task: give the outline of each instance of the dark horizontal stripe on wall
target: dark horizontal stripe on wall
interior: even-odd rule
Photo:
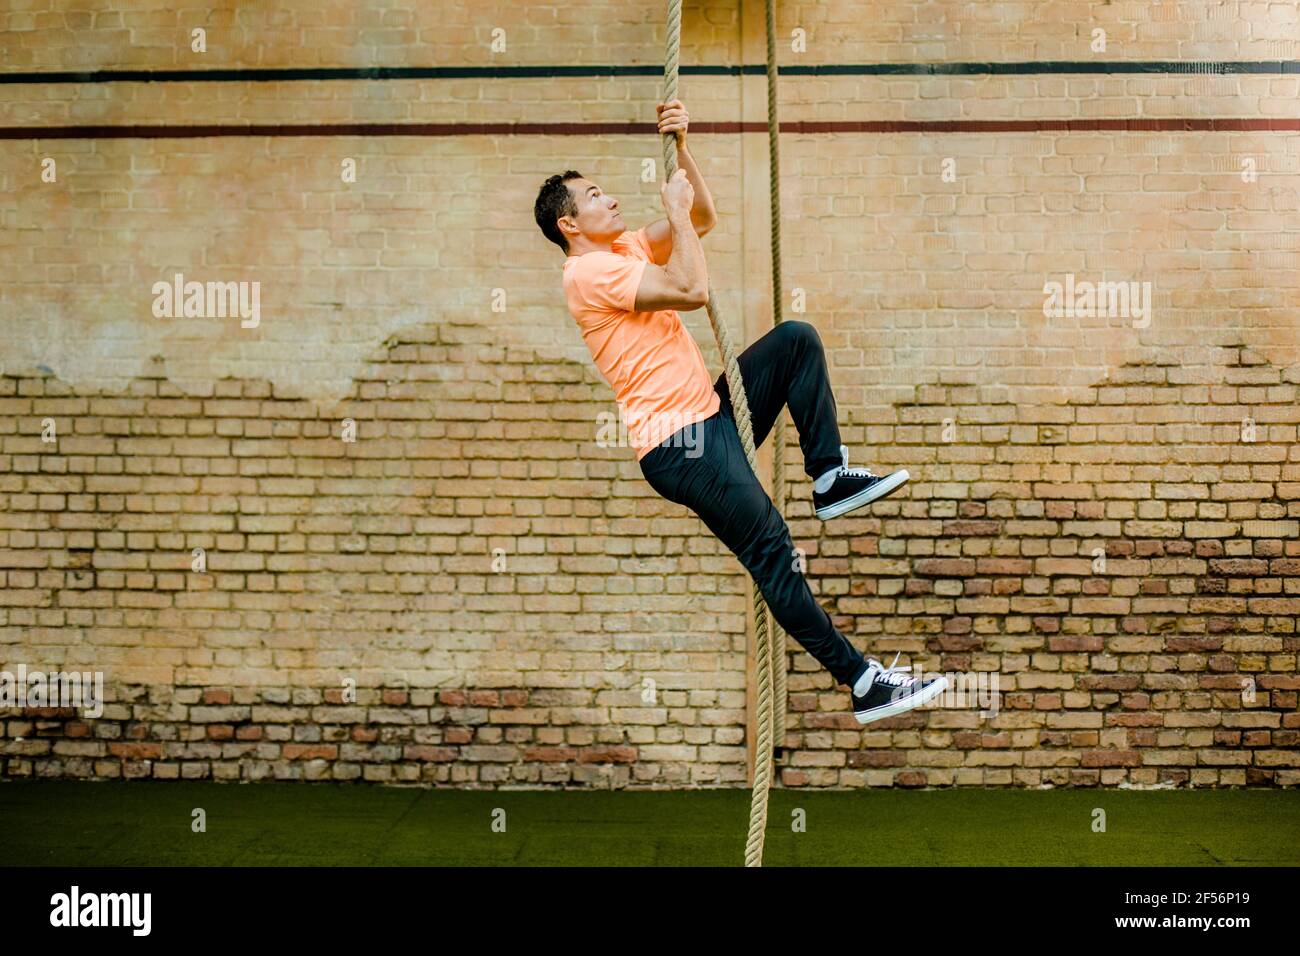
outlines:
[[[48,84],[126,82],[261,82],[351,80],[553,78],[574,77],[663,76],[663,65],[523,65],[431,67],[294,68],[240,68],[197,70],[115,70],[0,73],[0,83]],[[1086,61],[840,64],[808,65],[791,64],[778,67],[779,75],[1022,75],[1045,74],[1300,74],[1300,61]],[[681,75],[761,75],[766,72],[763,64],[680,66]]]
[[[196,125],[0,127],[0,139],[76,139],[349,136],[389,137],[394,136],[433,137],[491,135],[540,135],[565,136],[623,135],[658,136],[653,123],[475,123]],[[1118,119],[946,121],[790,121],[779,124],[781,133],[908,133],[1087,132],[1300,131],[1300,118],[1172,118],[1164,119]],[[766,133],[765,122],[695,122],[690,125],[692,134],[717,134]]]

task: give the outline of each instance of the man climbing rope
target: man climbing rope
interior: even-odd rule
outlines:
[[[707,270],[700,240],[717,222],[712,199],[686,143],[689,116],[680,100],[658,104],[659,132],[675,136],[679,170],[660,190],[666,216],[629,233],[616,200],[573,169],[545,180],[535,203],[535,219],[545,236],[566,252],[562,280],[566,300],[597,366],[612,388],[645,479],[658,494],[695,512],[752,575],[777,621],[851,693],[852,708],[860,724],[913,709],[943,691],[947,680],[938,676],[923,682],[899,667],[865,657],[835,628],[808,588],[786,524],[749,466],[737,431],[725,374],[711,383],[701,353],[675,310],[701,308],[708,300]],[[814,479],[813,506],[823,521],[853,511],[893,492],[910,477],[905,469],[881,477],[864,468],[848,468],[847,448],[841,444],[826,360],[818,333],[810,323],[786,320],[753,344],[737,358],[751,412],[755,446],[762,443],[783,407],[788,407],[798,432],[807,474]]]

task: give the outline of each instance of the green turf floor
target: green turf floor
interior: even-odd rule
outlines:
[[[162,782],[90,782],[53,780],[0,782],[0,862],[7,865],[739,865],[743,858],[749,803],[748,790],[597,792],[435,790],[335,784]],[[1275,790],[1133,791],[1101,790],[773,791],[764,865],[1067,865],[1151,866],[1300,865],[1300,792]],[[191,832],[193,808],[206,810],[206,833]],[[1094,808],[1106,811],[1106,833],[1093,832]],[[494,809],[505,810],[506,831],[492,832]],[[795,809],[805,813],[806,832],[791,832]]]

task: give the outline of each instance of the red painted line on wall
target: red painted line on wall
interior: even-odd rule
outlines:
[[[422,137],[508,135],[583,136],[610,135],[657,135],[654,124],[633,122],[557,123],[479,123],[188,125],[48,126],[0,127],[0,139],[70,139],[165,138],[345,136],[415,136]],[[1153,118],[1149,119],[863,121],[789,121],[779,124],[782,133],[863,133],[1136,132],[1300,131],[1300,118]],[[699,122],[691,123],[692,134],[766,133],[765,122]]]

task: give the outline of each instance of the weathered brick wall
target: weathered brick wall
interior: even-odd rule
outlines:
[[[263,383],[217,382],[211,398],[169,398],[165,379],[139,380],[134,398],[74,397],[54,379],[3,379],[17,421],[67,423],[56,452],[29,435],[6,435],[5,617],[8,664],[19,660],[130,675],[100,721],[14,718],[5,725],[8,774],[292,777],[473,783],[675,784],[743,782],[744,599],[727,554],[682,510],[650,496],[611,448],[604,461],[567,458],[588,449],[600,390],[583,368],[463,343],[448,326],[390,350],[333,416],[361,423],[356,444],[336,438],[337,424],[303,403],[277,402]],[[796,486],[790,511],[795,537],[809,552],[809,575],[846,633],[875,654],[901,651],[928,670],[998,673],[1002,711],[987,723],[974,708],[928,710],[859,730],[827,677],[807,655],[794,655],[786,785],[1296,783],[1300,521],[1297,368],[1284,373],[1235,348],[1219,367],[1124,366],[1083,400],[1045,409],[1012,404],[1005,388],[945,382],[923,388],[884,422],[845,427],[845,438],[919,474],[908,496],[828,529],[809,516],[806,482]],[[458,355],[473,382],[409,384],[425,361]],[[459,399],[514,382],[494,406]],[[575,421],[537,438],[558,403]],[[208,573],[189,570],[194,547],[207,549]],[[660,687],[652,706],[641,700],[646,677]],[[356,681],[356,703],[344,703],[339,682]],[[1255,442],[1241,441],[1245,420],[1256,423]]]
[[[562,304],[558,253],[536,233],[531,200],[545,175],[575,166],[619,196],[633,225],[659,215],[657,184],[640,182],[642,163],[661,152],[654,135],[533,135],[5,139],[0,172],[0,668],[102,669],[112,701],[97,721],[50,709],[0,712],[0,775],[355,779],[464,785],[693,786],[745,783],[746,599],[738,564],[690,513],[653,496],[628,451],[596,440],[612,402]],[[931,670],[998,675],[999,713],[945,706],[861,728],[811,657],[792,652],[784,785],[1293,785],[1300,781],[1300,532],[1300,265],[1292,230],[1300,181],[1300,136],[1287,130],[957,133],[786,133],[783,137],[784,286],[801,297],[829,352],[843,432],[855,462],[911,469],[908,493],[826,526],[812,518],[797,445],[790,444],[791,525],[815,591],[859,648]],[[264,11],[25,0],[0,13],[5,71],[659,63],[664,11],[629,2],[600,7],[401,3],[377,12],[310,3]],[[1295,59],[1295,4],[895,3],[780,4],[779,34],[807,30],[807,53],[782,53],[782,64]],[[653,77],[499,77],[449,79],[0,84],[0,126],[648,121],[661,84]],[[783,121],[1293,117],[1300,76],[1178,74],[790,75],[781,78]],[[760,134],[698,133],[691,139],[723,218],[704,244],[724,315],[750,338],[764,323],[766,195]],[[746,2],[687,4],[683,63],[761,62],[762,7]],[[177,272],[201,281],[260,281],[262,321],[154,318],[151,286]],[[1153,283],[1151,321],[1044,316],[1043,283],[1066,276]],[[698,123],[763,120],[762,77],[685,76],[681,93]],[[191,27],[208,29],[208,53],[189,51]],[[507,53],[486,49],[496,25],[507,27]],[[716,368],[705,321],[687,316]],[[1095,26],[1108,30],[1107,53],[1088,50]]]

